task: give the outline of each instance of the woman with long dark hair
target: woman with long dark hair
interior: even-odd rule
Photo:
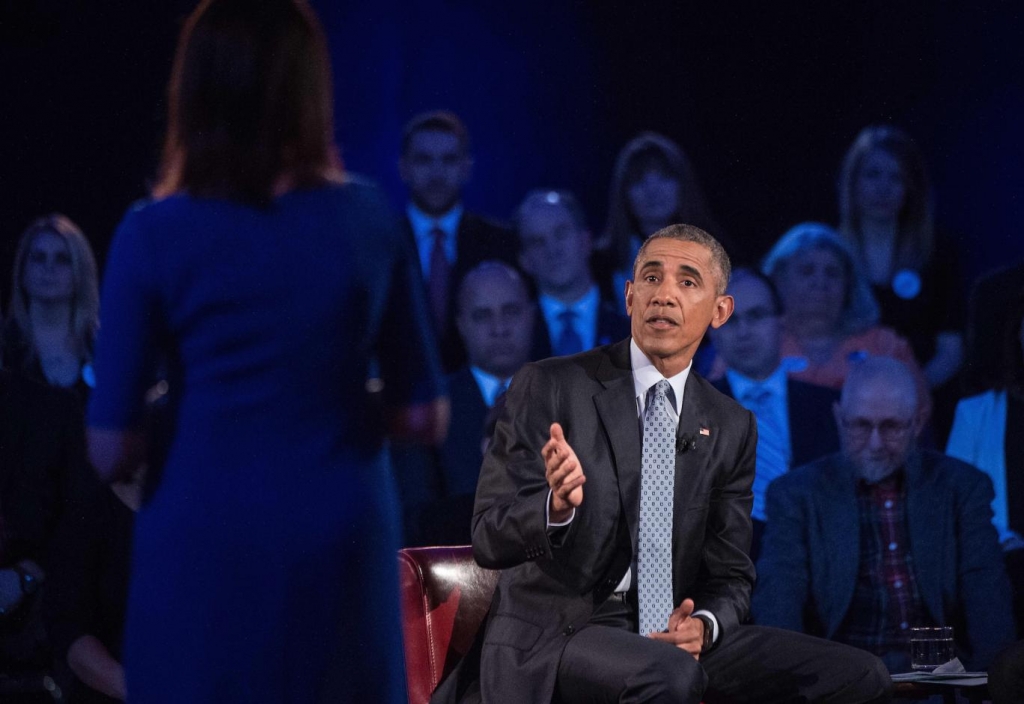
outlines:
[[[144,455],[144,392],[159,359],[167,367],[169,440],[159,478],[148,478],[147,496],[137,517],[124,651],[128,695],[131,702],[401,702],[404,690],[395,552],[398,542],[395,494],[383,446],[385,431],[435,443],[443,434],[447,411],[437,358],[412,254],[379,192],[343,174],[332,144],[331,90],[325,42],[317,21],[303,0],[205,0],[189,18],[180,37],[170,87],[167,137],[154,201],[129,210],[114,237],[103,284],[104,326],[97,342],[97,385],[89,411],[90,456],[104,478],[130,478]]]
[[[1021,432],[1024,427],[1024,289],[1014,303],[1003,335],[1001,364],[994,374],[999,380],[995,386],[981,393],[964,398],[956,406],[954,420],[946,449],[947,454],[962,459],[985,472],[992,479],[995,495],[992,503],[993,521],[998,530],[1014,592],[1014,605],[1019,637],[1024,637],[1024,436]]]
[[[615,164],[609,198],[609,208],[605,231],[595,246],[603,258],[600,275],[605,279],[611,276],[612,295],[622,296],[626,280],[632,279],[632,267],[641,243],[654,232],[674,223],[692,224],[713,233],[719,240],[723,239],[720,229],[714,220],[689,158],[679,146],[665,136],[652,132],[643,132],[628,142],[619,153]]]

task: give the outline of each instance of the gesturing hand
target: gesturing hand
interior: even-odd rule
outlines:
[[[552,523],[560,523],[569,519],[574,508],[581,505],[583,498],[583,485],[586,480],[582,468],[574,451],[565,439],[562,427],[557,422],[550,425],[550,437],[541,450],[545,463],[547,481],[552,492],[549,516]]]
[[[702,648],[704,632],[704,623],[700,619],[691,617],[694,610],[694,603],[692,599],[684,599],[680,605],[670,614],[667,633],[651,633],[649,637],[673,644],[689,653],[698,659]]]

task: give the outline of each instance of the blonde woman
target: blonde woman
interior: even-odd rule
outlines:
[[[35,220],[22,235],[15,257],[11,298],[3,333],[2,360],[4,367],[55,386],[76,390],[83,399],[94,384],[91,362],[94,337],[98,326],[99,300],[95,256],[82,231],[66,216],[55,214]]]

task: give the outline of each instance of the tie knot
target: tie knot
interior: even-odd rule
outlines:
[[[436,226],[431,229],[430,234],[432,239],[435,246],[442,246],[445,242],[446,238],[446,234],[444,230]]]
[[[656,407],[661,407],[663,401],[665,407],[672,406],[674,409],[674,392],[670,383],[666,380],[662,379],[649,389],[648,396],[648,410],[652,409]]]
[[[577,313],[571,309],[566,309],[558,314],[558,318],[560,322],[564,325],[572,325],[575,321],[577,317]]]
[[[771,398],[772,392],[766,387],[762,385],[755,385],[748,390],[744,395],[745,400],[749,403],[757,405],[763,405]]]

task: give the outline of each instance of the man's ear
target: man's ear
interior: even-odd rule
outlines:
[[[727,321],[731,316],[734,310],[734,298],[730,295],[726,294],[717,297],[715,311],[712,319],[710,323],[711,327],[717,329]]]
[[[627,316],[631,316],[632,312],[633,296],[633,282],[628,280],[625,282],[624,295]]]

